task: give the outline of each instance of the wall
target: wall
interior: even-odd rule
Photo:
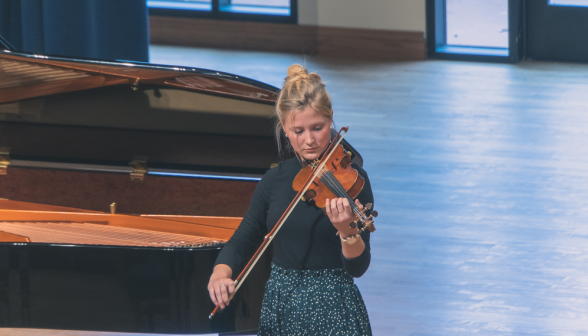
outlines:
[[[226,48],[246,50],[287,52],[300,54],[310,52],[328,56],[389,61],[406,61],[421,60],[425,58],[425,0],[298,0],[298,25],[293,24],[203,19],[183,17],[150,16],[150,29],[151,43],[214,48]]]
[[[425,32],[426,28],[425,13],[425,0],[298,0],[299,24],[329,27],[370,29]]]

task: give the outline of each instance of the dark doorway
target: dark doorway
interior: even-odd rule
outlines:
[[[588,62],[588,0],[585,6],[580,5],[582,1],[531,0],[526,2],[526,12],[527,58],[535,60],[559,61]]]

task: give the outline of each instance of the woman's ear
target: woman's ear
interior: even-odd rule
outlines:
[[[333,111],[331,108],[331,117],[330,124],[330,128],[333,128]]]

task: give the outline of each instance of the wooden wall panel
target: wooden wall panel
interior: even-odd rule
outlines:
[[[344,56],[348,58],[361,59],[390,60],[394,61],[421,60],[425,59],[425,40],[422,32],[389,31],[383,30],[360,29],[329,27],[318,27],[318,50],[320,55],[335,56]]]
[[[315,54],[360,59],[371,59],[397,61],[414,60],[423,60],[425,56],[425,41],[423,32],[412,32],[346,28],[308,26],[289,24],[217,20],[179,17],[150,16],[150,27],[151,43],[158,44],[249,50],[299,53],[308,55]]]
[[[317,49],[316,42],[317,38],[316,27],[285,24],[217,20],[174,17],[150,16],[150,42],[154,44],[180,45],[185,46],[223,48],[263,51],[271,51],[301,53],[301,52],[310,53]]]

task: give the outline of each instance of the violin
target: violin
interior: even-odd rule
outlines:
[[[315,205],[325,211],[326,199],[343,198],[347,199],[353,212],[364,225],[360,230],[362,231],[367,230],[374,233],[373,217],[377,217],[378,213],[373,210],[370,216],[366,216],[364,212],[371,209],[372,205],[371,203],[366,204],[363,211],[360,210],[353,200],[357,197],[363,188],[365,181],[355,168],[351,168],[351,152],[347,152],[342,145],[338,144],[334,149],[330,157],[325,163],[320,171],[316,171],[321,161],[315,160],[300,171],[295,178],[292,185],[293,189],[298,192],[304,188],[305,183],[313,173],[318,173],[314,179],[313,179],[301,198],[304,201],[314,201]]]
[[[358,196],[364,185],[365,181],[356,170],[351,167],[351,153],[346,151],[340,143],[347,132],[349,127],[343,127],[337,134],[321,159],[314,161],[299,172],[293,181],[293,187],[298,193],[274,227],[264,238],[263,242],[235,281],[235,290],[230,294],[234,295],[253,268],[261,256],[300,200],[307,201],[314,201],[316,205],[324,210],[326,203],[326,199],[332,199],[341,197],[347,198],[352,210],[358,219],[355,223],[360,222],[364,225],[359,230],[374,232],[373,218],[378,216],[375,210],[368,216],[364,213],[373,206],[367,203],[362,212],[352,199]],[[219,310],[218,304],[208,318],[211,319]]]

